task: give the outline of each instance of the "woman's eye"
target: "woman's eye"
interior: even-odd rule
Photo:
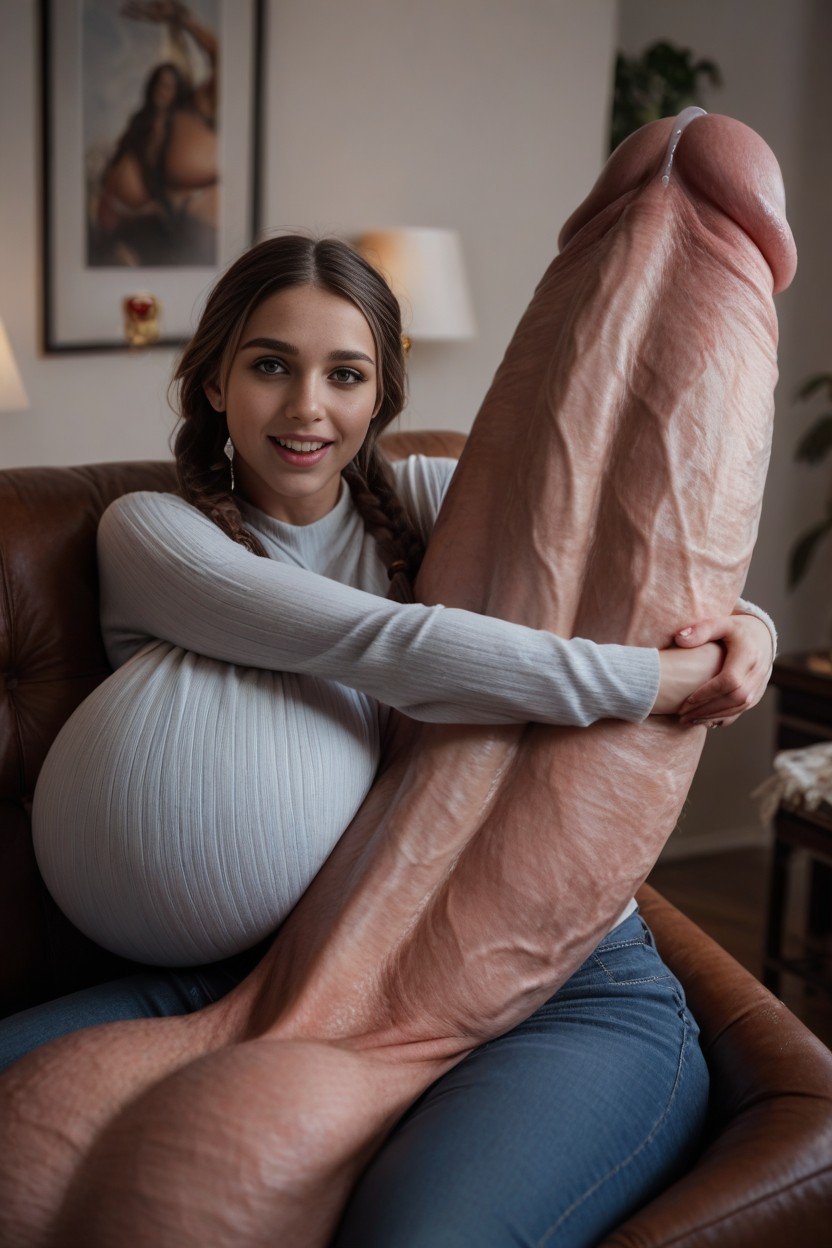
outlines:
[[[254,368],[267,375],[277,375],[285,371],[285,367],[281,361],[275,358],[267,358],[256,361]]]
[[[363,381],[365,377],[357,370],[352,368],[345,367],[334,370],[331,376],[338,382],[355,383]]]

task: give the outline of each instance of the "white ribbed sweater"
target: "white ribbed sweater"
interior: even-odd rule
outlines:
[[[52,745],[35,788],[32,832],[40,869],[56,901],[75,924],[103,946],[142,962],[179,966],[214,961],[254,944],[279,924],[307,887],[372,786],[389,706],[429,722],[587,724],[606,716],[641,722],[653,706],[659,683],[658,650],[570,639],[454,608],[389,602],[385,568],[343,482],[336,508],[312,525],[292,526],[242,502],[244,521],[261,539],[271,558],[257,557],[229,539],[207,518],[177,495],[142,491],[121,497],[105,510],[98,531],[102,632],[114,672],[75,710]],[[457,461],[415,456],[393,466],[400,491],[410,501],[424,533],[429,534]]]

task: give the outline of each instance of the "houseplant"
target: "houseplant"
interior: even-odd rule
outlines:
[[[610,143],[610,153],[631,133],[648,122],[667,116],[675,116],[687,106],[700,103],[699,94],[700,81],[707,78],[713,86],[722,86],[720,70],[712,60],[695,60],[693,52],[662,40],[647,47],[640,56],[628,57],[619,52],[616,60]]]
[[[832,490],[826,499],[823,516],[797,538],[791,549],[789,560],[788,579],[789,588],[793,588],[802,580],[817,547],[832,529]],[[832,410],[824,410],[801,438],[795,452],[795,460],[813,464],[821,462],[832,449]],[[818,394],[823,394],[832,408],[832,373],[821,373],[808,378],[799,389],[796,396],[798,401],[805,401]]]

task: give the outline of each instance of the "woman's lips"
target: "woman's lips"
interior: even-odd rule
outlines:
[[[320,462],[333,444],[329,443],[316,451],[306,453],[293,451],[279,443],[276,438],[269,436],[269,440],[279,456],[286,462],[294,466],[305,467],[310,467]]]

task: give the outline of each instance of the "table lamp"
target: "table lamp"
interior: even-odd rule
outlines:
[[[468,339],[475,335],[475,325],[458,232],[452,230],[420,227],[377,230],[365,232],[356,241],[357,250],[385,277],[402,305],[406,348],[411,340],[435,341]]]
[[[28,410],[29,403],[2,320],[0,320],[0,411],[8,412]]]

